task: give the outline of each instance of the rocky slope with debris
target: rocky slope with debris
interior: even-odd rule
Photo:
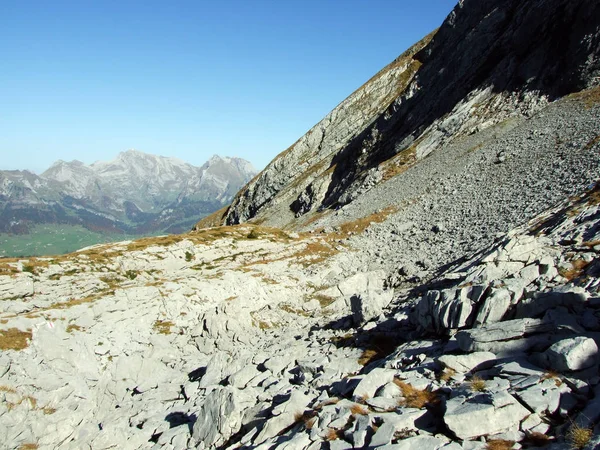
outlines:
[[[577,432],[598,445],[600,384],[598,345],[600,341],[600,186],[555,207],[468,258],[451,265],[428,281],[391,288],[385,270],[351,273],[347,261],[360,255],[351,251],[351,233],[341,230],[328,234],[298,234],[250,225],[207,229],[187,235],[155,238],[96,247],[53,259],[3,260],[0,282],[3,310],[0,316],[0,440],[6,448],[159,448],[232,448],[347,449],[351,448],[418,449],[570,448]],[[378,218],[346,224],[355,231]]]
[[[417,164],[434,151],[445,151],[445,147],[456,140],[511,119],[526,118],[558,98],[594,85],[600,75],[600,6],[593,0],[478,1],[468,0],[460,2],[437,31],[401,56],[386,77],[375,77],[340,105],[327,117],[276,159],[237,195],[225,218],[227,224],[240,223],[255,218],[271,225],[300,227],[309,223],[320,211],[334,209],[351,202],[372,187],[411,165]],[[366,93],[392,89],[370,99],[375,107],[365,116],[362,100]]]

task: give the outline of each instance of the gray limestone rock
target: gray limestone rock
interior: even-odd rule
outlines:
[[[529,415],[530,411],[525,408],[511,395],[505,392],[498,392],[491,394],[487,393],[474,395],[469,397],[458,396],[448,400],[444,417],[444,421],[450,430],[460,439],[470,439],[482,436],[497,434],[513,429],[518,429],[521,420]]]
[[[466,355],[444,355],[438,358],[438,361],[447,367],[461,373],[467,373],[473,370],[481,370],[494,366],[496,359],[496,355],[490,352],[474,352]]]
[[[544,353],[546,359],[549,367],[560,372],[568,372],[582,370],[598,364],[598,348],[596,343],[593,339],[580,336],[572,338],[565,339],[555,343]]]
[[[242,391],[236,389],[231,387],[216,387],[206,398],[197,414],[197,419],[194,425],[192,436],[201,448],[212,448],[220,445],[227,441],[230,436],[237,432],[241,424],[244,409],[254,405],[255,399],[250,397]]]

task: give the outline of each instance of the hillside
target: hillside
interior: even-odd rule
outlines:
[[[600,449],[600,4],[586,0],[461,0],[439,29],[415,45],[368,81],[239,191],[230,205],[199,221],[192,232],[93,246],[62,257],[0,259],[0,440],[7,448],[324,449],[441,450]]]

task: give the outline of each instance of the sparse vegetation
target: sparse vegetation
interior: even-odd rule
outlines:
[[[36,443],[23,443],[25,444],[21,444],[18,449],[21,450],[35,450],[39,448],[39,445]]]
[[[125,273],[125,277],[126,277],[131,280],[133,280],[138,276],[138,272],[134,270],[127,270]]]
[[[440,373],[439,377],[440,381],[443,381],[447,383],[452,379],[452,377],[456,375],[456,371],[451,368],[447,367]]]
[[[337,440],[343,438],[343,430],[337,430],[332,428],[328,428],[325,438],[326,441],[332,441]]]
[[[7,330],[0,330],[0,350],[22,350],[28,347],[29,343],[32,338],[32,334],[31,330],[25,331],[20,330],[17,328],[11,328]]]
[[[576,423],[572,423],[566,436],[566,440],[572,449],[577,450],[583,449],[589,442],[593,435],[593,431],[591,428],[587,428],[580,426]]]
[[[190,262],[192,261],[194,256],[193,255],[190,251],[186,251],[185,254],[185,258],[186,262]]]
[[[512,441],[499,439],[495,439],[493,440],[489,440],[486,445],[486,450],[511,450],[516,442]]]
[[[175,326],[173,322],[165,320],[156,320],[153,325],[153,329],[160,334],[167,335],[171,334],[171,327]]]
[[[295,423],[299,423],[303,424],[306,429],[309,430],[313,427],[316,421],[316,417],[317,413],[313,410],[307,410],[301,413],[299,412],[294,415]]]
[[[538,432],[530,432],[526,434],[526,441],[532,445],[537,447],[541,447],[545,446],[551,441],[550,437],[542,433]]]
[[[486,383],[483,379],[478,376],[473,376],[469,382],[469,386],[472,391],[475,392],[481,392],[485,391],[486,387]]]
[[[350,409],[351,414],[356,415],[367,415],[369,412],[368,408],[360,404],[356,403],[351,406]]]
[[[545,372],[544,373],[540,378],[540,382],[542,382],[549,379],[553,379],[557,387],[561,386],[562,385],[562,381],[559,373],[553,370],[549,370]]]
[[[421,390],[417,389],[411,385],[395,377],[394,382],[401,390],[403,398],[399,402],[401,406],[421,409],[428,405],[433,405],[439,403],[439,398],[436,393],[425,389]]]
[[[585,269],[589,263],[582,259],[576,259],[571,262],[571,267],[567,268],[559,268],[559,274],[569,281],[571,281],[576,278],[582,275]]]
[[[82,331],[83,329],[84,328],[76,324],[69,324],[66,329],[66,332],[71,333],[74,331]]]

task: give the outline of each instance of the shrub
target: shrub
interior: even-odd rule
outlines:
[[[185,259],[187,262],[191,262],[193,259],[193,254],[191,252],[187,251],[185,253]]]

